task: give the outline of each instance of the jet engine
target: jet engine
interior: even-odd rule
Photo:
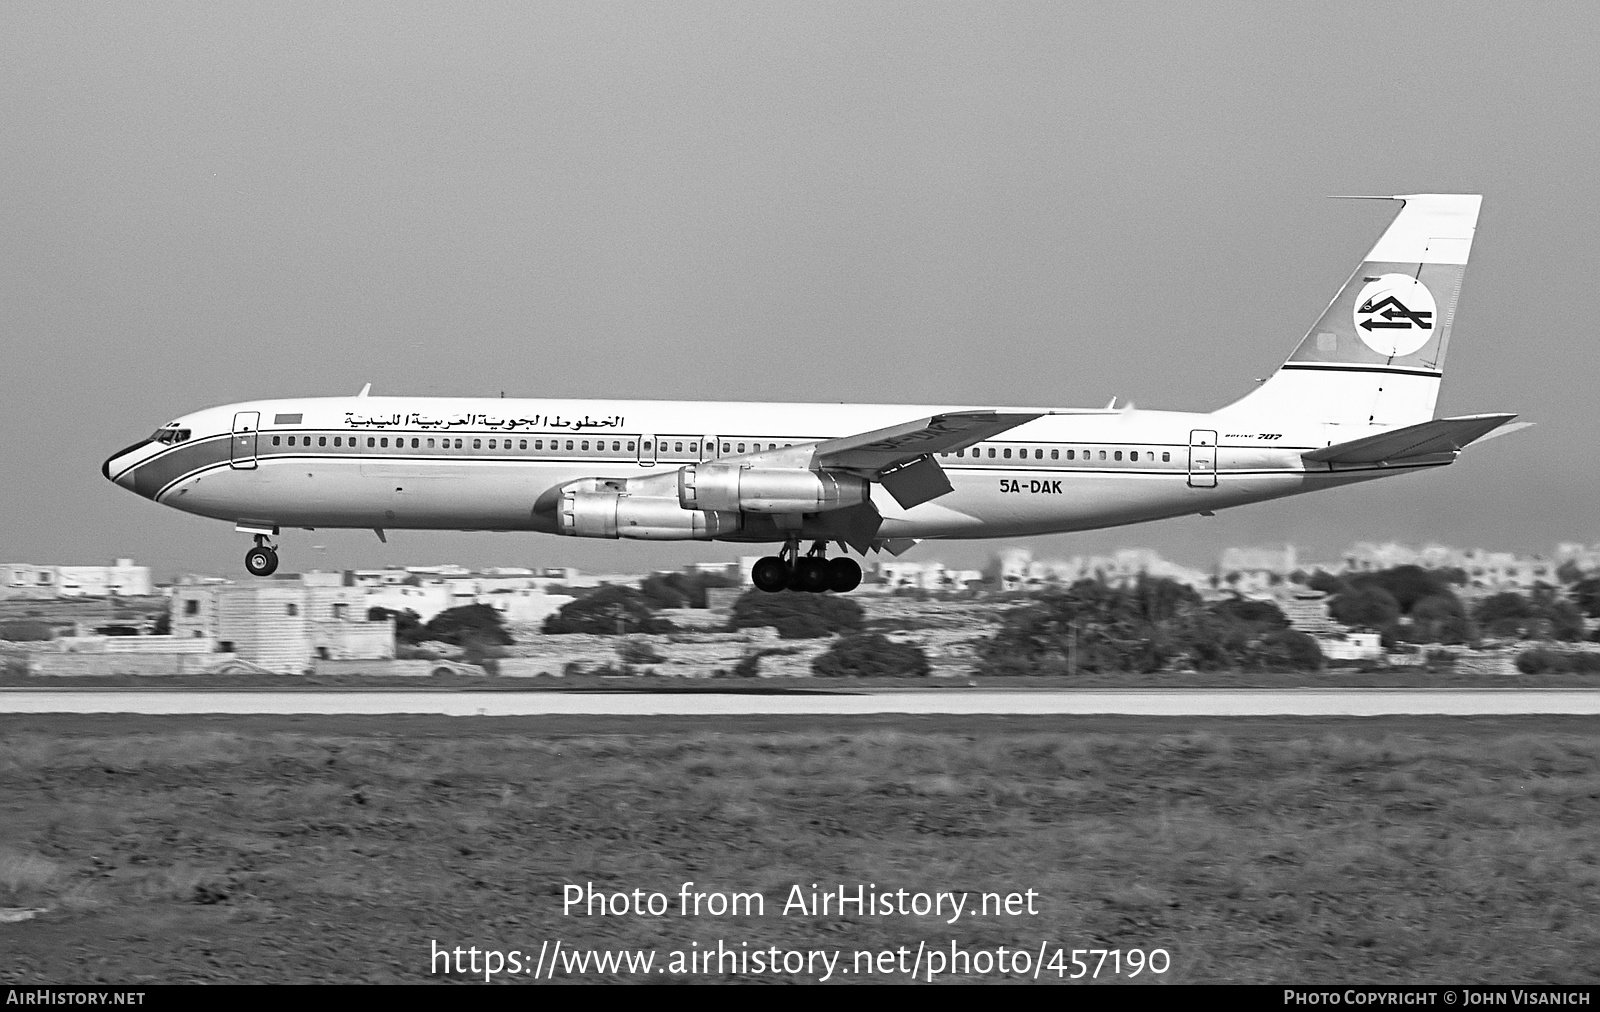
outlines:
[[[728,463],[701,463],[685,466],[678,471],[678,503],[684,510],[743,511],[762,513],[815,513],[847,508],[869,500],[869,482],[850,474],[794,468],[757,468]]]
[[[636,496],[614,492],[589,492],[566,487],[561,490],[561,498],[557,513],[558,532],[563,535],[595,538],[655,540],[706,540],[737,532],[742,524],[739,513],[685,509],[673,498]]]

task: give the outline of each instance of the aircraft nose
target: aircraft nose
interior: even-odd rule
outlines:
[[[102,474],[109,480],[113,481],[120,486],[130,490],[134,490],[134,481],[135,467],[123,465],[113,469],[124,458],[148,445],[149,440],[143,440],[115,452],[102,463]]]

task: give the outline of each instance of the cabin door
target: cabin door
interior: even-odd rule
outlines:
[[[1217,483],[1217,432],[1213,430],[1191,430],[1189,451],[1189,470],[1188,483],[1191,487],[1204,488],[1215,487]]]
[[[234,415],[230,456],[230,466],[235,469],[254,469],[257,465],[257,451],[259,420],[259,412],[238,412]]]

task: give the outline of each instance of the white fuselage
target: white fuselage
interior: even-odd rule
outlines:
[[[922,405],[491,399],[399,397],[337,397],[258,401],[204,409],[167,425],[188,435],[180,441],[139,443],[106,461],[105,476],[150,499],[188,512],[253,527],[555,531],[553,516],[534,507],[549,490],[583,477],[637,478],[708,460],[734,460],[762,451],[874,430],[954,408]],[[936,456],[954,490],[906,510],[875,486],[871,501],[884,519],[878,536],[885,539],[991,538],[1085,530],[1198,513],[1354,482],[1414,468],[1307,465],[1300,454],[1348,437],[1338,426],[1249,416],[1134,410],[997,409],[1039,411],[1042,416],[972,447]],[[783,533],[754,521],[722,541],[781,541]]]

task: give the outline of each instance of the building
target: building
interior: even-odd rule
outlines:
[[[363,588],[327,585],[324,574],[308,574],[310,580],[276,580],[234,585],[195,585],[176,588],[170,601],[172,636],[179,638],[210,638],[221,652],[230,653],[269,670],[285,673],[301,673],[310,668],[313,659],[389,659],[395,656],[394,623],[389,619],[374,622],[367,619],[366,592]]]
[[[1354,661],[1373,660],[1385,656],[1385,651],[1381,644],[1381,636],[1376,633],[1348,632],[1341,637],[1317,636],[1318,645],[1327,661]]]
[[[975,570],[956,570],[948,568],[941,562],[910,562],[897,559],[877,561],[873,566],[873,589],[888,591],[911,589],[936,592],[965,590],[968,584],[982,581],[983,573]]]
[[[1248,596],[1255,596],[1274,593],[1291,578],[1300,565],[1296,547],[1290,544],[1280,548],[1251,547],[1226,549],[1219,558],[1215,583],[1216,588]]]
[[[1081,556],[1059,561],[1039,561],[1026,549],[1013,547],[1003,550],[993,558],[984,573],[986,580],[1004,590],[1025,590],[1051,586],[1068,586],[1081,580],[1100,580],[1112,585],[1129,585],[1144,576],[1169,579],[1197,590],[1210,590],[1213,581],[1208,574],[1164,559],[1156,552],[1146,549],[1123,549],[1106,556]]]
[[[1540,555],[1521,555],[1511,552],[1494,552],[1476,548],[1463,550],[1432,544],[1416,549],[1392,543],[1381,545],[1358,543],[1346,551],[1342,559],[1340,573],[1357,573],[1377,571],[1404,565],[1413,565],[1428,569],[1458,569],[1466,578],[1464,591],[1496,592],[1528,590],[1539,584],[1558,585],[1560,561]]]
[[[0,598],[107,597],[150,596],[154,591],[149,567],[135,565],[132,559],[118,558],[110,566],[41,566],[24,563],[0,563]]]

